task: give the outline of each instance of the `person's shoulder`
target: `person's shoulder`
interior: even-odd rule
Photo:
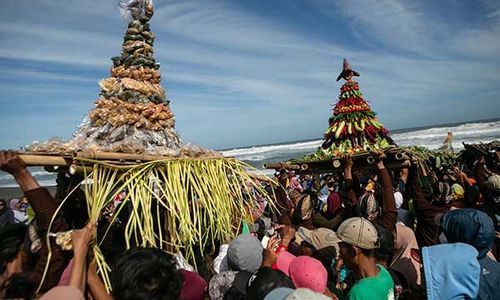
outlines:
[[[500,263],[492,259],[487,255],[481,259],[478,260],[482,270],[480,275],[485,276],[492,275],[499,278],[500,280]]]
[[[359,282],[353,286],[349,292],[348,297],[349,300],[364,299],[364,296],[367,296],[367,292],[368,290],[366,284],[362,281]]]
[[[392,278],[389,271],[385,267],[381,265],[376,265],[378,266],[380,271],[379,272],[379,276],[377,277],[388,278]]]
[[[355,284],[351,289],[349,293],[349,295],[358,296],[360,297],[367,294],[371,289],[372,286],[373,288],[373,284],[377,284],[372,280],[374,277],[372,278],[368,278],[362,279]]]

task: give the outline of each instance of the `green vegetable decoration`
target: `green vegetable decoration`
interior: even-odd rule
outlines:
[[[375,114],[365,100],[360,90],[358,83],[351,78],[354,76],[359,76],[359,73],[353,70],[349,62],[344,58],[342,71],[338,77],[337,81],[341,79],[347,80],[340,89],[340,94],[332,115],[329,120],[329,126],[324,135],[323,143],[314,156],[315,159],[326,159],[347,154],[355,154],[364,152],[370,149],[377,149],[390,147],[396,144],[389,136],[388,131],[378,120]]]

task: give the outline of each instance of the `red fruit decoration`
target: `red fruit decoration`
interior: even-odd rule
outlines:
[[[358,72],[354,71],[348,61],[344,58],[342,71],[338,76],[337,81],[342,78],[346,81],[340,89],[340,94],[332,115],[329,120],[329,126],[324,135],[324,139],[322,144],[314,156],[318,159],[324,159],[345,154],[355,154],[367,151],[369,149],[374,149],[387,148],[395,145],[394,141],[389,137],[388,131],[378,120],[375,112],[373,112],[360,91],[358,83],[351,78],[354,76],[360,76]]]

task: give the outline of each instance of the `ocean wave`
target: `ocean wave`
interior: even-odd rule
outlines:
[[[40,180],[38,180],[39,185],[45,187],[52,186],[56,186],[56,184],[55,177],[54,179]],[[10,182],[6,182],[0,183],[0,188],[10,188],[19,187],[19,185],[14,181]]]
[[[250,155],[248,156],[239,156],[237,157],[241,160],[250,161],[261,161],[266,159],[266,156],[262,155]]]
[[[36,177],[38,177],[51,175],[54,173],[50,173],[45,171],[31,171],[31,174]],[[11,179],[14,177],[10,174],[3,172],[1,172],[0,179],[0,180]]]
[[[432,128],[421,130],[412,131],[403,133],[396,133],[391,136],[396,140],[402,140],[409,139],[413,140],[417,139],[421,140],[437,138],[444,140],[446,136],[447,132],[451,131],[456,138],[483,135],[492,134],[500,137],[500,121],[496,122],[482,123],[469,123],[453,127],[446,127]]]
[[[298,151],[302,150],[313,149],[317,148],[321,144],[321,140],[316,140],[318,141],[298,142],[300,143],[286,144],[272,145],[260,146],[244,148],[238,148],[230,150],[224,151],[222,152],[224,156],[228,156],[239,157],[245,155],[249,156],[258,154],[271,153],[271,152],[275,153],[280,151],[284,152],[288,152],[292,150]]]

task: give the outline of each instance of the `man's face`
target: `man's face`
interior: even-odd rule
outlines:
[[[343,242],[342,242],[340,243],[339,244],[339,253],[340,257],[343,261],[346,266],[352,269],[353,268],[355,264],[354,259],[356,255],[356,252],[353,246],[347,243]]]

